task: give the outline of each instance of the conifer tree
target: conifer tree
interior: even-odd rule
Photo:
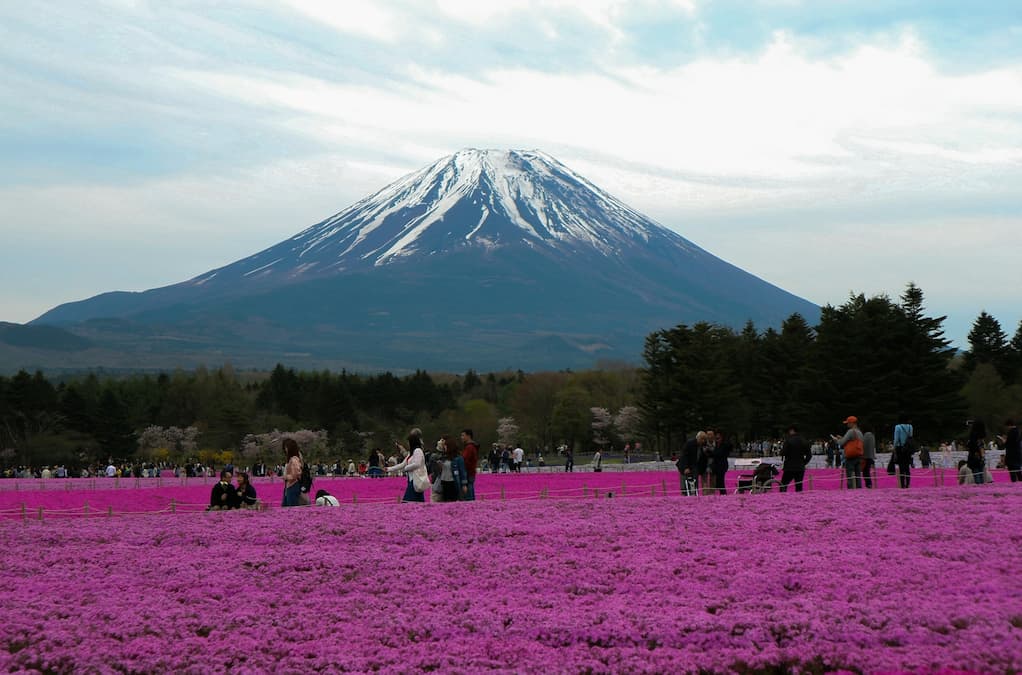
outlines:
[[[989,363],[995,368],[1002,379],[1007,379],[1010,363],[1008,339],[999,322],[996,318],[986,312],[982,311],[975,321],[968,335],[970,348],[964,356],[965,369],[969,374],[981,363]]]

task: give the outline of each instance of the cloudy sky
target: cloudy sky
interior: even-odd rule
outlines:
[[[853,292],[898,294],[911,279],[923,288],[931,314],[948,314],[947,333],[960,344],[981,308],[994,313],[1011,335],[1022,316],[1022,18],[1017,3],[1000,1],[554,0],[261,1],[72,0],[0,4],[0,320],[24,322],[58,304],[112,290],[141,290],[184,280],[279,242],[404,174],[464,147],[544,149],[627,203],[728,261],[819,304],[840,304]]]

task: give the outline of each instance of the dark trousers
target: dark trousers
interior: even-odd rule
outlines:
[[[897,463],[899,474],[899,482],[900,488],[906,489],[910,487],[911,459],[911,455],[907,458],[899,457]]]
[[[1008,471],[1011,483],[1018,482],[1022,482],[1022,466],[1010,464],[1008,464]]]
[[[873,485],[872,477],[875,466],[875,458],[863,458],[862,474],[865,488],[872,489]]]
[[[719,495],[726,495],[725,480],[725,471],[713,472],[713,487]]]
[[[795,492],[803,492],[803,484],[805,472],[805,469],[795,470],[785,469],[782,473],[780,488],[780,492],[786,492],[788,483],[795,482]]]

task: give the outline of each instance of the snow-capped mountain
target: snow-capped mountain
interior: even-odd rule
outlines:
[[[489,251],[503,247],[524,246],[561,256],[594,253],[608,258],[627,250],[654,245],[697,250],[691,243],[633,210],[541,151],[506,151],[467,149],[442,159],[387,186],[337,214],[268,249],[192,280],[191,284],[202,285],[240,279],[285,281],[308,279],[465,250]]]
[[[215,350],[243,363],[240,353],[255,354],[253,365],[272,365],[284,352],[305,354],[314,363],[356,367],[427,368],[580,367],[602,356],[637,360],[644,336],[655,329],[702,320],[739,325],[750,319],[762,326],[776,325],[795,311],[815,321],[818,308],[723,261],[630,208],[541,151],[464,150],[402,178],[331,217],[266,250],[175,285],[139,293],[110,293],[55,308],[32,323],[60,325],[96,342],[105,339],[150,352]]]

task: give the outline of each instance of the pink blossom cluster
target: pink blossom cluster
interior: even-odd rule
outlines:
[[[58,672],[252,672],[423,671],[619,672],[939,671],[1019,672],[1022,668],[1022,536],[1018,528],[1022,491],[1008,484],[937,490],[818,491],[801,495],[744,495],[727,498],[528,499],[453,504],[344,503],[342,507],[172,514],[123,518],[0,522],[5,589],[0,606],[0,669]]]

